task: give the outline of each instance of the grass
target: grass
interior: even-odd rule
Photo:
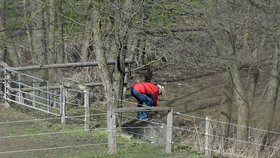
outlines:
[[[18,158],[38,158],[36,157],[45,158],[136,158],[143,157],[156,158],[160,157],[165,158],[176,158],[187,157],[198,157],[202,154],[191,151],[188,149],[177,148],[172,154],[165,154],[165,146],[156,146],[146,141],[132,138],[132,136],[122,133],[118,130],[117,143],[117,154],[112,154],[108,153],[107,142],[107,132],[105,129],[99,130],[83,131],[83,125],[75,124],[68,124],[62,125],[58,122],[40,121],[29,122],[5,124],[0,126],[0,135],[5,136],[12,136],[11,138],[1,139],[0,153],[1,158],[9,157]],[[0,113],[0,118],[1,122],[21,120],[36,120],[36,118],[18,111],[12,108],[10,108]],[[6,151],[20,151],[22,152],[17,152],[1,154],[1,153]],[[34,151],[28,151],[34,149]]]

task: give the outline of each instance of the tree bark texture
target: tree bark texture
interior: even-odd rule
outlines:
[[[271,73],[269,81],[259,101],[256,115],[258,116],[257,119],[257,128],[270,131],[272,127],[275,109],[277,104],[277,99],[279,88],[279,68],[280,70],[279,63],[279,51],[278,42],[275,46],[275,52],[273,56],[273,59]],[[256,136],[255,141],[264,145],[269,143],[267,139],[268,132],[267,134],[267,132],[259,131]],[[258,150],[259,150],[259,156],[263,155],[262,151],[263,147],[260,146]]]
[[[49,0],[49,27],[48,38],[49,36],[48,45],[48,52],[50,53],[48,53],[50,57],[49,58],[50,63],[57,63],[53,61],[57,60],[56,59],[56,54],[55,43],[55,39],[56,35],[55,37],[56,21],[56,5],[55,0]]]
[[[5,43],[7,36],[6,38],[6,34],[5,31],[1,31],[3,32],[0,32],[0,41],[1,39],[0,46],[0,61],[2,62],[6,62],[6,54],[7,50],[6,41]],[[0,4],[0,30],[5,30],[5,1],[1,1]]]
[[[55,1],[56,3],[56,11],[58,31],[58,38],[57,36],[58,42],[58,52],[56,53],[56,57],[54,62],[57,63],[64,63],[66,58],[65,48],[64,35],[64,20],[62,14],[63,16],[62,1],[63,0],[57,0]]]
[[[44,51],[42,38],[44,33],[43,30],[43,16],[44,18],[43,9],[43,2],[41,1],[32,1],[34,2],[30,3],[32,7],[31,16],[33,25],[32,26],[32,43],[34,50],[32,56],[33,65],[34,64],[40,64],[39,58],[41,57]]]
[[[228,67],[225,73],[225,80],[223,92],[223,98],[221,104],[221,112],[219,118],[220,121],[227,123],[231,123],[232,121],[233,100],[233,85],[232,76],[230,71]],[[230,125],[228,124],[222,124],[221,131],[218,131],[219,133],[225,137],[227,137],[231,134],[229,133],[230,129]]]
[[[237,139],[242,140],[247,140],[248,138],[248,118],[249,106],[247,96],[245,93],[245,90],[243,85],[241,81],[241,78],[239,68],[237,64],[233,64],[231,68],[232,73],[233,85],[235,100],[236,103],[238,108],[238,112],[237,121],[239,126],[237,128]]]
[[[25,21],[25,25],[26,31],[28,42],[28,49],[27,49],[28,51],[31,55],[34,54],[34,48],[33,43],[32,32],[28,22],[28,18],[30,17],[30,13],[28,9],[29,4],[30,6],[30,1],[28,0],[24,0],[23,3],[24,10],[23,12]]]
[[[96,6],[99,6],[99,1],[97,0],[95,0],[93,5],[94,7],[94,22],[93,37],[95,45],[96,61],[98,62],[98,66],[101,79],[103,83],[105,96],[107,104],[107,108],[108,110],[112,110],[114,108],[113,97],[113,86],[112,75],[110,74],[109,67],[107,64],[107,60],[106,55],[103,49],[102,35],[101,30],[101,23],[100,25],[101,20],[101,16],[99,12],[99,8]]]
[[[81,61],[88,61],[91,52],[89,51],[89,47],[91,44],[92,40],[91,40],[92,35],[93,21],[94,17],[92,16],[93,12],[93,5],[90,0],[88,1],[87,2],[87,15],[85,17],[85,22],[83,39],[81,51]]]

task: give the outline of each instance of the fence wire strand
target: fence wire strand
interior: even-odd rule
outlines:
[[[279,150],[280,147],[276,146],[268,145],[247,141],[237,139],[218,135],[211,134],[207,134],[208,137],[222,139],[222,141],[228,140],[249,145],[252,145]],[[62,149],[79,147],[109,144],[107,143],[86,144],[73,146],[68,146],[48,148],[29,149],[23,150],[8,151],[0,152],[0,154],[21,152],[40,151],[47,150]],[[280,135],[280,132],[271,131],[250,127],[245,126],[231,123],[224,122],[216,120],[207,119],[212,123],[227,125],[244,128],[254,131],[258,131],[263,132]],[[45,133],[28,134],[24,135],[4,136],[0,137],[0,139],[7,139],[12,138],[25,137],[43,135],[59,134],[84,131],[85,130],[74,130],[72,131],[64,131]],[[173,126],[174,130],[181,130],[193,133],[197,135],[205,136],[206,135],[204,131],[198,131],[201,130],[197,127],[186,128],[178,126]],[[152,121],[145,121],[145,122],[156,125],[158,125],[161,127],[120,127],[120,129],[148,129],[163,128],[165,131],[166,124]],[[233,153],[212,149],[206,149],[201,147],[189,146],[203,151],[208,150],[217,153],[221,153],[222,155],[226,155],[244,158],[249,156],[238,155]],[[29,122],[38,121],[46,121],[51,120],[60,119],[60,117],[56,117],[54,118],[37,119],[31,120],[12,121],[8,122],[0,122],[0,125]],[[175,116],[174,117],[182,116],[200,120],[204,122],[206,121],[204,117],[195,116],[186,114],[181,112],[174,112]],[[124,102],[133,105],[136,103],[130,101],[117,99],[113,97],[110,98],[117,101]],[[136,117],[134,117],[123,114],[120,116],[127,118],[141,121]],[[105,112],[101,114],[92,114],[86,116],[93,116],[106,115],[108,111],[102,110]],[[66,118],[84,117],[86,115],[80,115],[78,116],[66,116]],[[129,131],[128,133],[137,135],[141,137],[141,134],[135,132]],[[75,90],[70,91],[82,93],[81,91]],[[97,130],[106,130],[106,128],[100,128]],[[182,143],[173,142],[174,145]],[[72,103],[70,102],[66,102],[67,104]],[[199,142],[200,145],[204,143]],[[98,96],[104,96],[96,94]],[[197,141],[201,141],[198,138]],[[194,121],[190,119],[189,121]],[[98,129],[93,129],[92,131]],[[117,143],[122,143],[121,141]],[[119,115],[121,114],[116,114]]]

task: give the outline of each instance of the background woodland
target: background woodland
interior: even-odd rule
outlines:
[[[269,130],[279,131],[278,117],[279,66],[279,38],[280,2],[276,0],[102,0],[0,0],[0,61],[4,62],[13,67],[32,65],[42,65],[63,63],[95,61],[99,63],[98,69],[87,69],[82,72],[71,68],[70,77],[81,82],[89,82],[99,80],[103,81],[105,97],[109,109],[122,106],[110,98],[117,98],[122,99],[122,94],[125,71],[125,59],[134,60],[136,66],[135,70],[145,67],[145,80],[152,80],[153,71],[159,71],[169,66],[200,67],[217,71],[223,70],[225,76],[224,81],[223,98],[221,104],[220,120],[227,122],[236,122],[240,125],[247,127],[254,127]],[[45,70],[35,73],[47,80],[60,81],[67,70]],[[249,138],[248,130],[241,128],[237,130],[237,139],[245,140]],[[254,140],[265,144],[269,143],[269,136],[262,134],[254,134]],[[110,67],[105,63],[109,60],[117,61],[114,67]],[[222,127],[222,132],[230,134],[227,127]],[[237,115],[232,113],[233,108],[237,108]],[[79,77],[71,76],[76,73]]]

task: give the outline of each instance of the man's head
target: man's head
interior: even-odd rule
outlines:
[[[157,86],[159,90],[159,95],[163,95],[161,94],[165,93],[165,91],[164,86],[157,84]]]

